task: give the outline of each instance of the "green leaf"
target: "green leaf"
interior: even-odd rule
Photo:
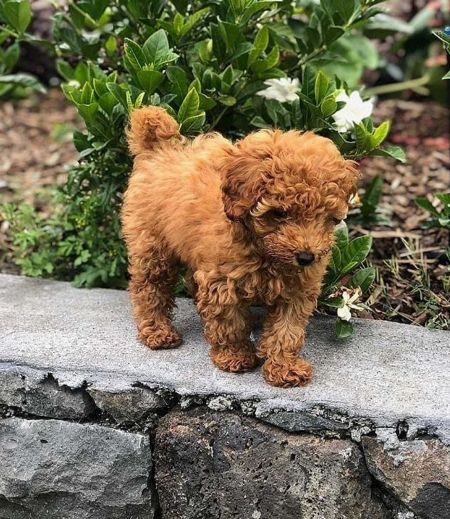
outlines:
[[[332,251],[332,263],[330,266],[335,273],[335,274],[339,275],[341,267],[342,259],[342,257],[339,246],[335,246]]]
[[[210,7],[206,7],[202,9],[199,9],[201,10],[195,12],[190,16],[188,18],[181,31],[181,36],[185,36],[187,33],[191,31],[194,26],[198,24],[202,17],[207,14],[210,10]]]
[[[353,326],[349,321],[345,321],[338,318],[336,321],[336,336],[341,339],[347,338],[351,336],[353,333]]]
[[[383,179],[379,176],[375,176],[367,188],[362,200],[361,212],[366,220],[367,219],[376,212],[377,207],[380,199],[382,195]]]
[[[126,86],[123,87],[115,83],[107,83],[106,85],[108,89],[111,93],[117,100],[125,109],[129,109],[128,108],[126,93],[128,90]]]
[[[97,113],[98,109],[99,108],[98,103],[94,102],[95,103],[83,104],[77,104],[76,106],[79,113],[84,120],[87,124],[94,122],[96,113]]]
[[[390,146],[390,147],[379,149],[373,150],[370,155],[378,156],[389,157],[393,158],[403,163],[407,162],[406,161],[406,155],[404,151],[401,147],[397,146]]]
[[[66,61],[62,60],[57,60],[56,62],[56,66],[58,73],[67,81],[71,81],[74,77],[74,70]]]
[[[315,99],[317,104],[319,105],[326,94],[329,86],[330,82],[329,78],[321,71],[319,71],[316,77],[315,86]]]
[[[107,39],[104,45],[105,47],[106,52],[109,57],[112,57],[115,53],[117,49],[117,40],[115,36],[114,35],[110,35]]]
[[[270,52],[265,59],[261,59],[256,61],[251,67],[254,71],[260,73],[270,69],[274,67],[278,64],[279,58],[279,50],[278,46],[274,46]]]
[[[99,96],[98,101],[99,104],[102,109],[109,115],[111,115],[113,108],[117,105],[117,101],[114,95],[110,92],[107,92]]]
[[[416,205],[421,208],[427,211],[433,215],[435,216],[439,216],[439,212],[427,198],[423,197],[417,197],[415,200]]]
[[[219,96],[218,101],[220,103],[226,106],[233,106],[235,105],[237,101],[235,97],[231,96]]]
[[[163,29],[159,29],[148,38],[142,47],[142,50],[145,56],[147,63],[151,63],[158,67],[166,63],[168,63],[177,59],[178,55],[174,53],[170,50],[166,33]]]
[[[187,119],[193,117],[197,114],[199,107],[199,96],[197,91],[195,88],[191,88],[182,103],[179,109],[178,114],[178,120],[181,124]]]
[[[267,26],[262,26],[259,30],[256,35],[255,40],[253,45],[248,58],[248,66],[252,65],[257,59],[265,50],[269,42],[269,31]]]
[[[245,26],[250,19],[256,14],[262,10],[269,9],[274,3],[282,1],[281,0],[263,1],[257,0],[253,2],[246,2],[248,6],[243,12],[241,17],[239,21],[241,26]]]
[[[205,94],[200,93],[199,96],[200,103],[199,104],[199,108],[206,111],[210,110],[216,106],[217,104],[215,100],[210,97],[205,95]]]
[[[337,103],[334,95],[331,95],[324,98],[320,106],[322,114],[324,117],[328,117],[335,113],[337,110]]]
[[[355,124],[354,129],[356,140],[357,149],[359,153],[366,153],[373,149],[371,138],[371,133],[367,129],[363,123],[358,123],[360,124]]]
[[[173,29],[176,36],[179,37],[183,28],[184,22],[184,18],[181,14],[177,12],[174,17],[173,20]]]
[[[204,112],[184,119],[181,125],[180,130],[183,134],[188,134],[198,132],[202,130],[203,125],[205,121],[205,114]]]
[[[412,34],[414,30],[411,25],[398,18],[389,15],[385,13],[380,13],[371,18],[366,25],[364,29],[365,34],[372,38],[383,38],[391,34],[397,33]]]
[[[263,118],[259,116],[255,116],[250,122],[251,125],[257,128],[267,129],[272,127],[271,126],[271,125],[266,122]]]
[[[236,25],[223,21],[219,21],[219,29],[220,35],[226,46],[227,54],[232,55],[236,48],[237,44],[241,42],[243,38],[242,33]]]
[[[219,62],[224,62],[226,55],[226,46],[221,34],[218,24],[210,23],[210,31],[212,39],[212,47],[213,53]]]
[[[146,59],[143,51],[139,45],[129,38],[125,38],[124,43],[124,53],[133,69],[138,70],[142,69],[146,64]]]
[[[447,34],[443,31],[435,31],[432,33],[444,43],[444,44],[449,45],[450,45],[450,35]]]
[[[43,93],[47,92],[45,88],[34,76],[26,73],[17,73],[19,74],[4,75],[0,77],[0,84],[4,84],[17,86],[28,87],[39,92]]]
[[[436,197],[444,206],[447,210],[450,209],[450,193],[436,193]]]
[[[345,222],[341,222],[337,227],[336,225],[335,232],[336,246],[340,249],[344,248],[348,243],[349,241],[348,228]]]
[[[90,144],[88,139],[86,135],[77,130],[76,129],[73,133],[73,142],[76,149],[80,153],[90,148]]]
[[[323,36],[324,44],[328,46],[330,45],[337,40],[344,34],[345,34],[345,30],[341,27],[335,26],[330,26],[324,29],[323,30],[324,34]]]
[[[5,71],[8,72],[12,69],[17,62],[19,58],[20,53],[20,49],[18,44],[17,42],[12,45],[4,52],[2,61],[5,67]]]
[[[335,297],[333,298],[328,298],[324,300],[321,300],[321,303],[329,307],[334,308],[341,308],[343,305],[343,298],[341,297]]]
[[[141,70],[136,73],[138,80],[139,84],[144,90],[148,94],[152,94],[161,83],[164,79],[164,75],[160,72],[155,70]]]
[[[181,103],[187,93],[189,84],[186,73],[181,67],[175,66],[169,66],[166,71],[167,76],[171,84],[171,90],[177,97],[178,102]]]
[[[350,241],[346,247],[341,251],[342,257],[342,267],[340,275],[342,276],[348,273],[356,266],[365,260],[371,249],[373,240],[370,235],[358,237]]]
[[[19,34],[23,34],[27,28],[31,20],[31,11],[30,2],[27,0],[8,0],[3,4],[2,11],[3,15],[8,24],[14,28]]]
[[[379,146],[384,142],[388,135],[390,130],[390,123],[389,121],[385,121],[376,129],[372,135],[372,144],[375,148]]]
[[[374,267],[369,267],[362,269],[355,273],[352,277],[348,285],[351,288],[355,288],[360,287],[363,292],[367,292],[370,287],[374,281],[376,273]]]

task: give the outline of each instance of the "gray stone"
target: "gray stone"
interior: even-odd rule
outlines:
[[[347,431],[350,427],[349,423],[343,422],[326,417],[310,413],[280,411],[278,412],[266,413],[260,414],[256,412],[255,416],[260,419],[268,423],[276,426],[290,432],[319,432],[328,431],[338,433]]]
[[[169,413],[159,422],[155,442],[155,476],[163,517],[173,519],[248,519],[256,517],[263,519],[386,519],[388,515],[382,504],[371,493],[371,482],[361,453],[356,445],[347,440],[323,439],[308,435],[292,435],[263,424],[255,420],[228,413],[220,413],[198,408],[190,411]]]
[[[450,449],[437,440],[433,439],[423,439],[400,441],[395,444],[384,441],[386,438],[375,438],[367,437],[362,439],[362,445],[368,467],[373,476],[391,493],[418,516],[428,519],[448,519],[450,515]]]
[[[43,417],[77,420],[85,418],[94,412],[95,407],[84,389],[80,388],[70,388],[66,386],[60,386],[50,373],[37,378],[33,378],[16,370],[10,370],[4,364],[0,369],[0,405],[19,408],[24,412]]]
[[[140,434],[134,434],[95,425],[84,425],[53,420],[23,420],[16,417],[0,421],[0,517],[10,519],[151,519],[153,515],[152,499],[148,483],[151,466],[151,452],[148,438]]]
[[[164,410],[170,405],[171,399],[161,391],[146,389],[138,387],[134,387],[127,391],[111,392],[93,388],[88,390],[96,405],[101,411],[109,415],[118,423],[129,422],[141,422],[147,418],[150,413],[158,412]]]
[[[334,340],[334,319],[315,317],[309,326],[305,355],[314,365],[315,375],[311,384],[304,388],[281,389],[266,385],[259,370],[251,373],[235,374],[221,372],[212,366],[203,337],[199,318],[191,301],[179,299],[175,322],[184,336],[185,343],[176,350],[152,351],[137,342],[135,325],[132,320],[126,292],[100,289],[80,290],[63,283],[3,275],[0,279],[0,360],[13,370],[35,369],[45,375],[51,372],[61,385],[77,387],[85,381],[89,387],[115,392],[127,391],[136,381],[151,387],[165,387],[182,396],[224,396],[238,402],[255,400],[269,414],[274,411],[309,413],[318,406],[337,411],[351,422],[365,420],[377,427],[395,428],[400,421],[413,422],[418,429],[424,429],[444,439],[450,438],[450,359],[448,352],[450,333],[393,323],[364,320],[356,320],[354,337],[345,341]],[[295,414],[285,415],[286,420],[297,420]]]

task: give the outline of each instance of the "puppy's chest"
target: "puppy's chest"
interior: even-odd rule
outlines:
[[[236,281],[236,290],[240,298],[253,302],[259,302],[271,305],[276,299],[283,298],[288,298],[291,291],[298,289],[300,282],[298,276],[286,276],[278,272],[269,271],[262,269],[246,274]]]

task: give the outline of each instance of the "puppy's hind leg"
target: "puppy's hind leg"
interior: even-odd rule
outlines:
[[[129,288],[134,314],[138,327],[138,333],[140,341],[152,349],[173,348],[181,344],[181,337],[171,323],[171,316],[174,305],[174,299],[172,291],[172,287],[176,281],[178,270],[178,262],[160,239],[150,235],[146,236],[140,234],[134,239],[127,238],[128,245],[131,277]]]

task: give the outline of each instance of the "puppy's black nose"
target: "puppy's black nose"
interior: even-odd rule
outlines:
[[[305,266],[309,265],[313,262],[315,258],[314,254],[305,251],[301,251],[296,254],[296,258],[299,265],[301,266]]]

